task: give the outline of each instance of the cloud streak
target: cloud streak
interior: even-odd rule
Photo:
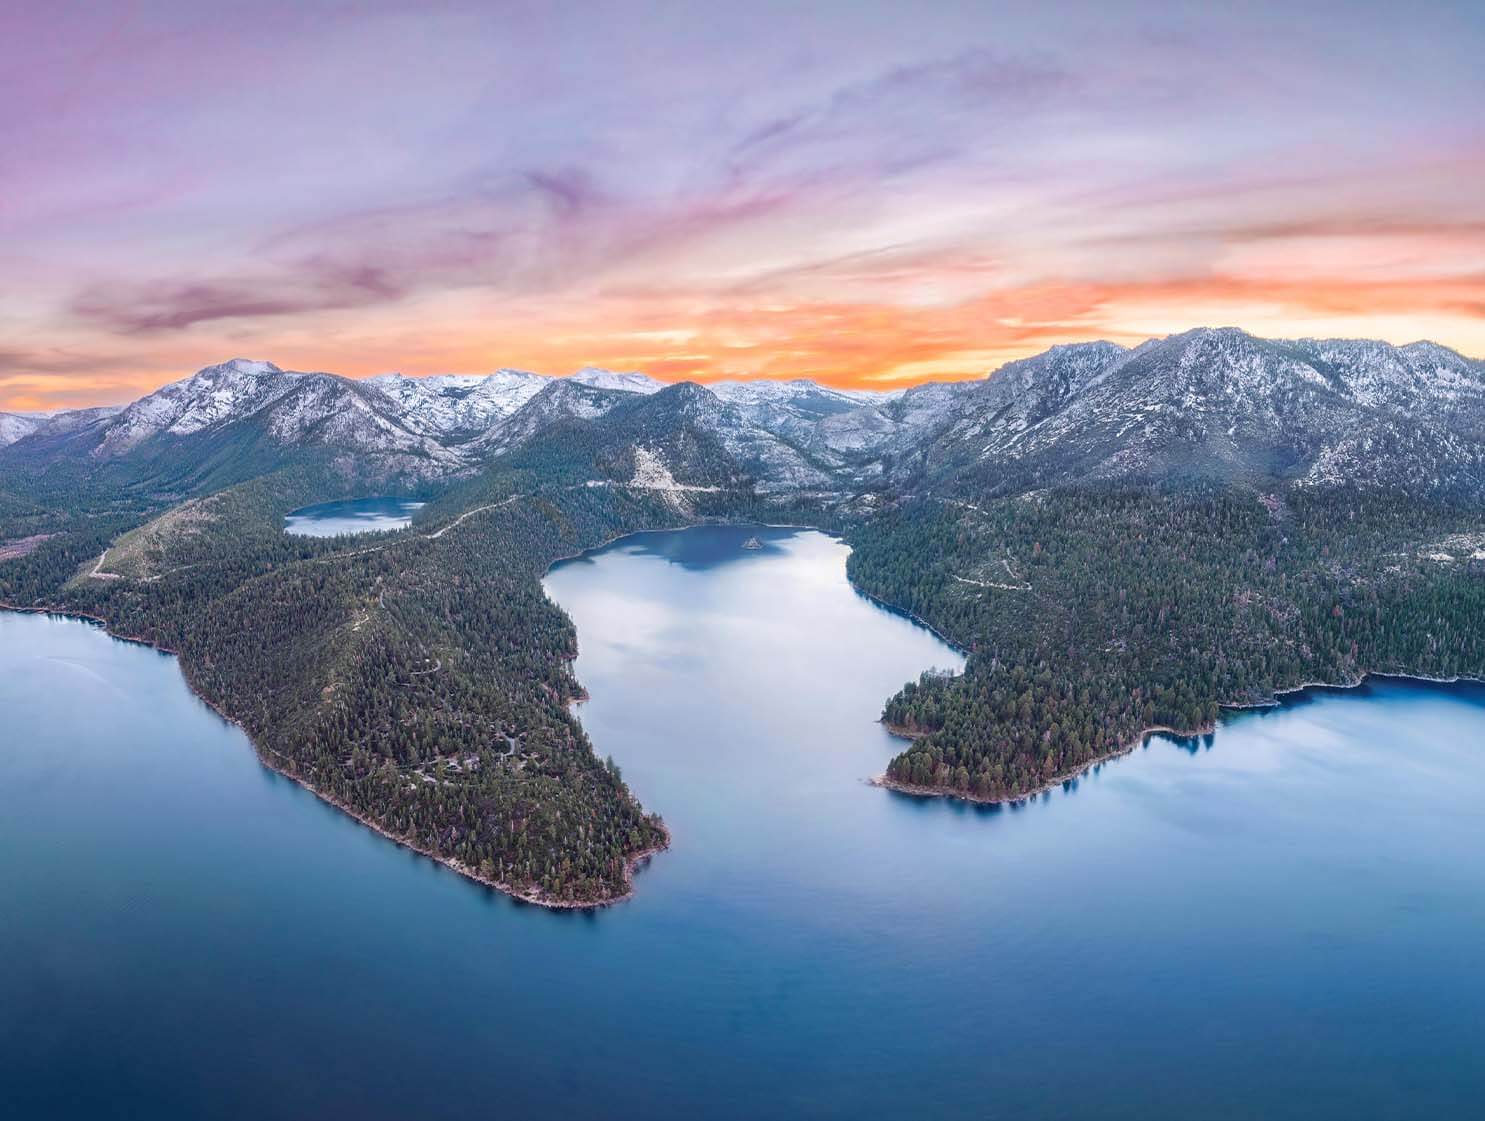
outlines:
[[[311,315],[322,311],[366,307],[399,299],[404,291],[380,269],[368,265],[345,270],[315,268],[309,282],[287,291],[283,285],[267,279],[193,282],[133,287],[94,288],[78,294],[71,308],[76,316],[120,335],[142,335],[180,330],[219,320],[255,319],[294,315]]]

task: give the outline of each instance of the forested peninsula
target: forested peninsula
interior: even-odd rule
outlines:
[[[1354,685],[1373,672],[1450,680],[1485,675],[1485,521],[1475,509],[1413,502],[1405,497],[1293,491],[1281,495],[1201,488],[1183,491],[1065,490],[1002,501],[966,513],[942,502],[912,503],[862,528],[847,568],[854,582],[926,619],[972,650],[967,671],[957,676],[928,674],[888,701],[883,719],[914,742],[888,765],[884,784],[919,793],[945,793],[981,801],[1011,801],[1042,790],[1137,745],[1149,730],[1191,735],[1212,730],[1221,708],[1272,704],[1278,695],[1309,684]]]

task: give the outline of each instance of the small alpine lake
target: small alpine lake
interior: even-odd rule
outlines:
[[[844,577],[845,544],[812,530],[710,527],[628,537],[552,569],[545,586],[578,625],[577,675],[592,697],[576,709],[600,754],[613,756],[644,805],[665,815],[674,845],[637,874],[634,899],[598,912],[553,912],[515,902],[379,837],[258,762],[244,736],[188,692],[173,658],[58,617],[0,613],[0,887],[0,1087],[14,1116],[58,1118],[965,1118],[1447,1118],[1473,1115],[1485,1094],[1485,974],[1477,967],[1485,904],[1485,688],[1376,680],[1354,691],[1309,691],[1276,708],[1233,715],[1197,742],[1160,738],[1046,795],[1006,808],[915,798],[866,785],[902,745],[875,723],[884,700],[910,676],[962,660],[928,631],[854,593]]]
[[[292,511],[285,518],[285,531],[290,534],[323,537],[357,533],[394,531],[405,528],[410,524],[414,513],[426,503],[419,501],[389,497],[370,497],[317,504]]]

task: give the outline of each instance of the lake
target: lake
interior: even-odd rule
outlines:
[[[912,798],[865,785],[899,746],[874,722],[888,693],[925,667],[957,667],[958,656],[924,630],[854,594],[844,579],[845,546],[815,531],[710,528],[631,537],[552,570],[546,586],[579,627],[578,676],[593,698],[577,710],[601,754],[613,754],[644,804],[666,815],[675,844],[638,874],[633,900],[599,912],[555,913],[516,903],[379,838],[258,763],[244,737],[189,694],[173,659],[70,620],[0,613],[0,888],[0,1083],[12,1116],[58,1118],[1127,1118],[1132,1119],[1474,1117],[1485,1094],[1485,976],[1477,964],[1485,914],[1485,689],[1386,681],[1235,716],[1199,742],[1158,739],[1070,785],[1012,809]]]
[[[370,497],[319,504],[292,511],[285,517],[285,531],[292,534],[325,537],[343,534],[392,531],[408,527],[414,514],[425,502],[387,497]]]

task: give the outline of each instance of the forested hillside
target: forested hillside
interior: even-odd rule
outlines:
[[[1485,519],[1480,510],[1416,502],[1404,496],[1296,489],[1280,494],[1197,486],[1190,489],[1063,489],[976,505],[933,499],[906,504],[858,529],[848,571],[859,586],[922,617],[973,652],[962,677],[926,676],[887,702],[885,718],[916,742],[889,764],[888,778],[904,786],[940,789],[989,800],[1021,796],[1130,746],[1149,727],[1195,732],[1211,727],[1221,705],[1261,704],[1306,682],[1348,683],[1371,671],[1445,677],[1485,675]]]
[[[543,595],[538,578],[552,562],[628,527],[670,523],[669,513],[643,500],[588,488],[509,500],[471,514],[447,533],[439,527],[374,538],[318,540],[282,534],[274,495],[284,480],[270,479],[231,490],[167,516],[176,523],[153,555],[131,559],[129,536],[108,555],[105,571],[128,568],[117,580],[81,575],[55,595],[60,606],[108,619],[111,629],[178,651],[191,684],[223,712],[244,725],[268,761],[392,836],[492,883],[542,902],[603,902],[626,893],[628,862],[666,842],[661,822],[642,811],[613,766],[599,761],[566,703],[579,691],[567,667],[576,645],[570,621]]]

